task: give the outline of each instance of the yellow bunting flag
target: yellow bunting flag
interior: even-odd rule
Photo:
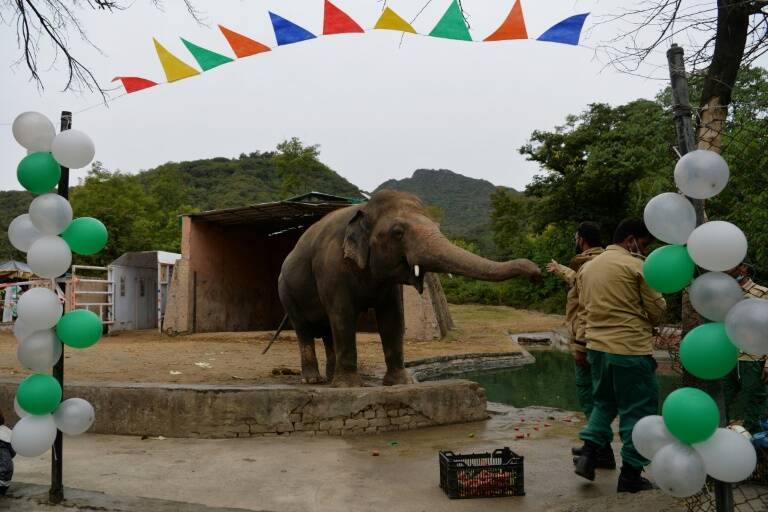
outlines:
[[[163,67],[168,82],[172,82],[200,74],[196,69],[187,64],[177,57],[172,54],[155,39],[153,38],[156,50],[160,61]]]
[[[416,33],[415,29],[407,22],[392,10],[388,7],[386,7],[381,16],[374,27],[376,29],[392,30],[411,33]]]

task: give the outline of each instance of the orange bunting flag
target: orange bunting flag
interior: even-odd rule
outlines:
[[[246,57],[260,53],[271,51],[270,47],[224,27],[219,25],[220,30],[227,40],[230,46],[237,57],[240,58]]]
[[[153,81],[139,77],[134,77],[121,76],[113,78],[112,82],[119,80],[121,81],[125,89],[128,94],[151,87],[158,85]]]
[[[483,40],[486,41],[495,41],[521,39],[527,39],[528,36],[521,4],[521,0],[516,0],[507,18],[495,32]]]
[[[407,22],[390,8],[386,7],[373,29],[392,30],[411,33],[417,33],[415,29]]]
[[[176,81],[200,74],[201,73],[172,54],[155,39],[153,39],[158,56],[164,70],[168,82],[172,82]]]

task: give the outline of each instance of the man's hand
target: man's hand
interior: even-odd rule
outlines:
[[[558,262],[553,259],[552,258],[551,262],[546,265],[546,270],[551,273],[553,273],[557,272],[559,266]]]
[[[576,365],[580,367],[585,367],[588,365],[587,356],[585,352],[579,351],[573,351],[573,357]],[[766,375],[764,372],[764,379]]]

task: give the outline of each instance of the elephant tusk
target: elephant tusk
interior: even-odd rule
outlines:
[[[419,277],[420,272],[419,265],[415,265],[414,268],[414,273],[416,277]]]

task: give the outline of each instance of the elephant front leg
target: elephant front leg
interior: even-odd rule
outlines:
[[[402,293],[399,286],[395,286],[382,298],[376,309],[377,322],[384,352],[387,369],[383,382],[385,386],[401,384],[410,384],[415,382],[404,366],[403,344],[404,328],[404,319],[402,299]]]
[[[296,331],[299,342],[301,361],[302,382],[309,384],[315,384],[322,383],[325,381],[320,374],[318,367],[318,363],[315,350],[315,341],[313,335],[303,332]]]
[[[358,373],[357,365],[356,334],[357,314],[350,311],[343,314],[336,314],[331,317],[332,336],[333,347],[335,350],[335,357],[336,361],[334,369],[332,384],[337,387],[355,387],[362,386],[362,380]]]

